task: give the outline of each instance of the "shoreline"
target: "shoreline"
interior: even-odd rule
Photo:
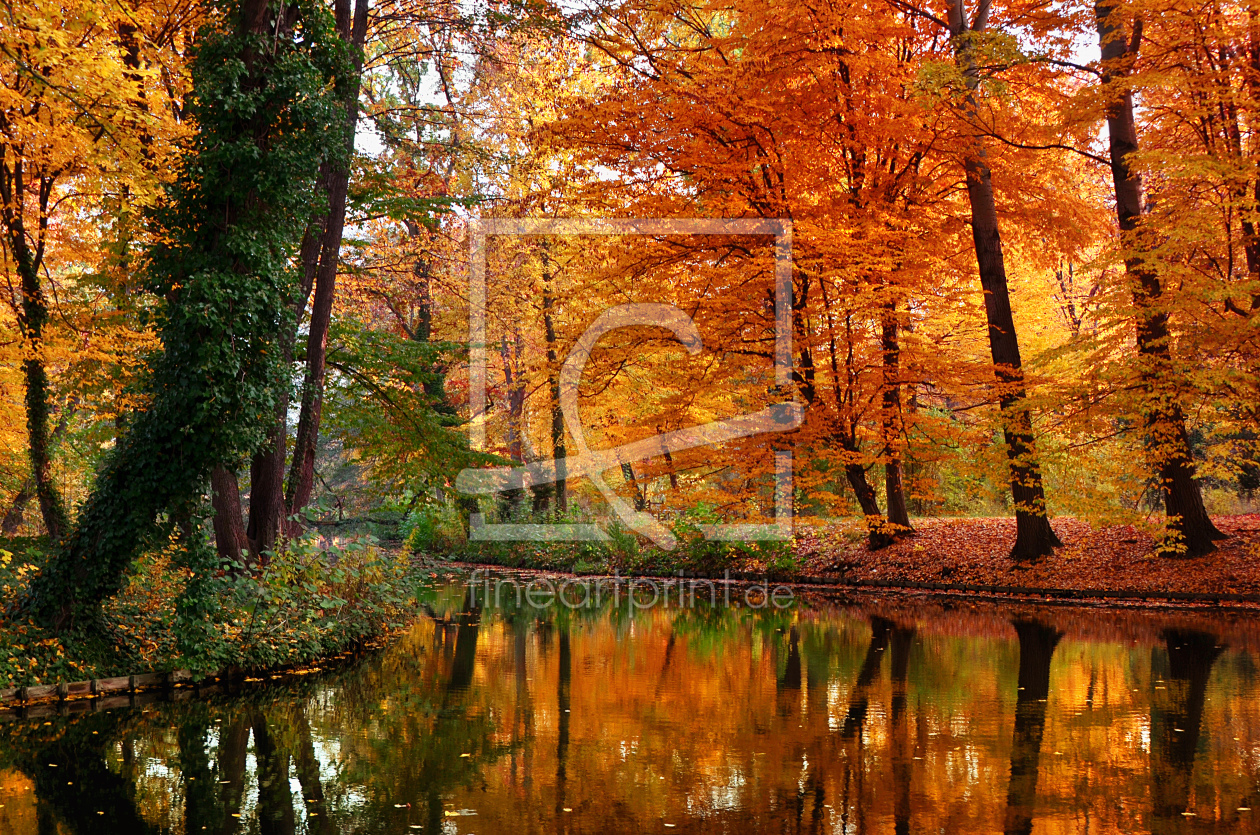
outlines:
[[[613,577],[665,580],[689,579],[789,585],[811,590],[857,591],[1021,600],[1030,598],[1065,604],[1090,605],[1189,607],[1216,606],[1246,610],[1260,605],[1260,514],[1213,517],[1229,537],[1214,553],[1194,558],[1155,557],[1153,538],[1129,525],[1094,528],[1082,520],[1066,516],[1052,522],[1065,543],[1053,556],[1031,565],[1016,565],[1007,554],[1015,533],[1012,518],[930,518],[913,520],[916,532],[874,553],[866,548],[860,522],[853,520],[798,525],[792,551],[799,569],[778,571],[747,561],[714,571],[632,569],[610,561],[574,571],[575,563],[512,565],[468,559],[467,553],[449,558],[424,554],[433,564],[449,568],[561,574],[586,578]]]
[[[906,581],[887,581],[848,579],[840,575],[812,575],[730,570],[721,574],[683,571],[675,574],[583,572],[460,561],[437,561],[442,567],[470,573],[524,574],[539,577],[562,577],[591,582],[649,580],[667,583],[692,580],[740,586],[791,586],[807,593],[838,593],[849,592],[922,596],[935,599],[950,598],[1064,605],[1186,609],[1217,608],[1260,612],[1260,594],[1161,591],[1153,590],[1083,589],[984,585]]]

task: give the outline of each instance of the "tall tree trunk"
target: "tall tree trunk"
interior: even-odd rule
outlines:
[[[301,406],[294,444],[293,456],[284,497],[288,515],[296,514],[309,503],[313,491],[315,458],[321,417],[325,374],[327,339],[335,293],[336,278],[345,220],[349,173],[348,159],[326,166],[327,208],[320,245],[306,355],[307,368],[302,388]],[[347,158],[353,150],[362,72],[363,49],[367,31],[369,0],[356,0],[352,15],[350,0],[336,0],[334,8],[338,30],[353,52],[354,72],[347,78],[343,94]]]
[[[967,188],[971,209],[974,241],[984,295],[991,355],[1000,387],[999,401],[1003,417],[1003,432],[1008,458],[1011,491],[1016,514],[1017,534],[1011,557],[1020,561],[1029,561],[1051,554],[1061,543],[1049,523],[1040,469],[1036,454],[1018,341],[1013,321],[990,171],[978,153],[966,161]]]
[[[990,348],[998,383],[1011,491],[1016,516],[1017,536],[1011,555],[1016,561],[1031,561],[1051,554],[1061,543],[1050,525],[1032,427],[1017,335],[1014,324],[991,174],[984,148],[976,138],[967,153],[964,164],[975,251],[984,297]],[[976,111],[975,92],[979,86],[979,74],[973,54],[974,34],[986,29],[990,0],[980,0],[974,20],[968,21],[963,0],[949,0],[948,15],[956,62],[968,84],[966,107],[971,115]]]
[[[888,523],[896,530],[903,529],[908,533],[911,529],[903,484],[901,454],[900,431],[902,420],[899,326],[895,301],[885,305],[882,328],[883,389],[882,393],[884,441],[886,450],[885,473],[885,486]]]
[[[1214,541],[1225,538],[1212,522],[1204,506],[1194,467],[1184,416],[1176,395],[1178,378],[1171,355],[1169,317],[1162,301],[1164,290],[1160,278],[1146,261],[1135,234],[1144,211],[1141,174],[1131,165],[1138,146],[1131,91],[1124,86],[1132,62],[1137,56],[1142,30],[1140,19],[1135,25],[1130,40],[1126,37],[1111,1],[1094,4],[1103,64],[1102,81],[1109,89],[1107,116],[1110,156],[1119,229],[1127,239],[1125,263],[1136,312],[1136,336],[1144,394],[1145,442],[1147,458],[1158,474],[1169,534],[1159,549],[1167,555],[1199,556],[1214,550]]]
[[[567,513],[566,456],[565,429],[560,403],[560,367],[557,348],[557,334],[554,315],[555,300],[554,295],[552,263],[544,243],[543,256],[544,279],[542,306],[548,367],[550,400],[550,428],[553,454],[556,470],[556,478],[553,495],[555,511],[559,514]]]

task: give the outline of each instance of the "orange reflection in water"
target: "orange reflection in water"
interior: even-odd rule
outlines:
[[[432,595],[429,616],[391,650],[337,675],[239,696],[37,723],[19,720],[0,726],[0,790],[27,785],[27,814],[0,817],[0,832],[37,833],[36,806],[63,832],[430,832],[434,833],[725,832],[955,832],[1050,833],[1254,831],[1260,806],[1260,709],[1255,662],[1260,630],[1245,616],[1020,606],[872,597],[810,600],[789,610],[735,608],[535,609],[509,601],[493,609],[477,607],[457,586]]]

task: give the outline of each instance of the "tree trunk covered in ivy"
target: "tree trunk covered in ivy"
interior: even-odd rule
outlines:
[[[264,448],[272,430],[277,402],[288,382],[281,362],[283,334],[291,331],[299,278],[292,266],[318,194],[317,179],[321,165],[344,154],[344,106],[330,83],[351,71],[345,43],[338,37],[331,17],[318,3],[245,0],[225,7],[200,34],[193,57],[189,116],[198,129],[162,205],[154,212],[155,244],[149,249],[147,288],[163,301],[156,320],[163,350],[151,369],[148,406],[134,416],[101,469],[76,526],[61,551],[33,583],[28,605],[35,614],[62,627],[72,624],[119,590],[133,558],[167,532],[172,519],[188,518],[201,500],[213,468],[232,467]]]
[[[67,517],[63,500],[52,476],[51,466],[52,450],[49,380],[42,353],[45,327],[49,317],[49,306],[40,277],[48,234],[50,202],[54,191],[54,177],[42,171],[34,173],[26,171],[20,158],[9,162],[0,148],[0,172],[0,221],[3,225],[4,245],[18,272],[21,303],[17,308],[17,322],[24,346],[23,371],[28,445],[34,491],[49,538],[56,543],[66,533]],[[27,224],[28,194],[33,190],[35,194],[33,223]],[[4,115],[0,113],[0,128],[6,128]]]
[[[369,0],[357,0],[352,11],[350,0],[336,0],[334,7],[336,29],[343,42],[351,45],[352,70],[338,80],[336,92],[344,109],[345,156],[331,158],[321,166],[316,214],[307,226],[298,255],[302,271],[300,291],[294,302],[294,320],[281,349],[286,366],[292,363],[298,338],[297,327],[313,290],[298,424],[286,480],[285,467],[288,456],[288,392],[282,392],[275,413],[275,423],[265,448],[256,453],[250,465],[250,492],[248,526],[239,512],[222,503],[215,508],[216,543],[221,557],[232,560],[241,553],[237,542],[247,543],[250,560],[257,561],[274,546],[279,533],[296,534],[298,525],[287,521],[309,503],[313,492],[315,459],[322,412],[327,346],[345,218],[349,176],[349,156],[353,150],[362,65],[362,48],[366,40]]]

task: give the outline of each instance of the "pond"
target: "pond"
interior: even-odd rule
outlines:
[[[345,668],[281,685],[247,684],[237,695],[196,695],[157,704],[52,717],[6,714],[0,721],[0,833],[435,833],[973,833],[1260,832],[1260,700],[1256,682],[1260,623],[1247,613],[1050,606],[892,595],[812,596],[771,606],[736,595],[732,599],[608,600],[574,608],[508,593],[496,601],[453,581],[423,594],[423,618],[392,647]]]

